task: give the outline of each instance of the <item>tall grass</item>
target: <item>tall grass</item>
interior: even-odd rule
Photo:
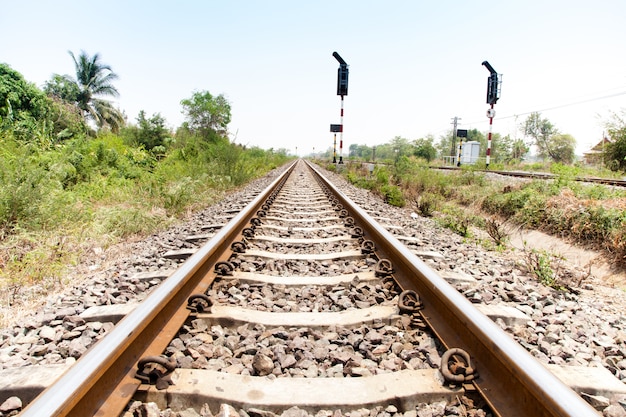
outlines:
[[[145,235],[164,228],[191,210],[204,207],[220,198],[226,190],[239,186],[287,162],[287,155],[256,149],[244,149],[225,140],[209,143],[193,136],[187,137],[157,158],[140,147],[128,145],[118,136],[108,133],[92,138],[78,137],[54,146],[42,147],[16,140],[11,132],[3,131],[0,135],[0,290],[16,295],[23,287],[35,284],[46,287],[61,285],[64,268],[77,262],[85,251],[94,246],[105,246],[134,235]],[[15,302],[15,296],[0,302]]]
[[[368,179],[365,184],[382,194],[387,187],[397,187],[416,211],[427,216],[434,216],[439,223],[465,237],[470,236],[470,226],[486,228],[485,216],[498,216],[510,223],[530,228],[538,228],[592,248],[601,249],[617,263],[626,267],[626,192],[599,185],[583,184],[575,181],[582,171],[580,167],[555,164],[549,169],[557,177],[551,181],[538,180],[521,183],[515,186],[504,186],[499,183],[488,181],[483,173],[477,171],[475,167],[466,167],[457,171],[439,171],[431,169],[413,158],[400,159],[397,164],[375,168],[375,179]],[[364,183],[363,170],[351,169],[347,173],[349,180],[357,186]],[[464,212],[457,207],[465,207]]]

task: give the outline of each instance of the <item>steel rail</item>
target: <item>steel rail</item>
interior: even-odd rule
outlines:
[[[103,338],[93,346],[64,374],[30,403],[21,413],[20,417],[75,416],[119,416],[141,382],[134,377],[135,371],[134,364],[145,355],[160,355],[190,313],[185,308],[189,295],[205,292],[215,275],[210,269],[216,262],[229,255],[230,244],[241,235],[242,230],[272,192],[283,183],[295,166],[296,161],[264,190],[172,275],[158,286],[136,309],[122,320]],[[163,332],[166,322],[170,330]]]
[[[485,170],[477,170],[477,172],[492,173],[507,176],[522,178],[538,179],[547,180],[558,178],[558,175],[547,173],[535,172],[513,171]],[[578,177],[578,176],[571,179],[578,182],[596,183],[599,184],[617,186],[622,187],[626,187],[626,180],[596,177]],[[432,169],[456,171],[461,170],[463,168],[440,166],[441,167],[431,166]]]
[[[461,348],[470,353],[475,368],[480,376],[472,382],[498,416],[546,416],[597,417],[597,412],[577,394],[558,379],[490,319],[478,311],[470,302],[373,219],[339,190],[312,165],[308,164],[330,191],[336,196],[358,225],[364,229],[365,237],[375,242],[377,254],[390,260],[393,265],[395,278],[403,289],[412,289],[418,293],[424,304],[422,316],[447,348]]]

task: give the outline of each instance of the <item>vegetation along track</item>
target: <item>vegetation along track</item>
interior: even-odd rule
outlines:
[[[530,179],[552,180],[558,177],[557,175],[548,173],[538,172],[510,171],[492,170],[481,170],[482,172],[489,173],[493,173],[505,176]],[[622,179],[594,177],[577,177],[572,178],[577,182],[590,183],[609,185],[617,187],[626,187],[626,180]],[[447,170],[460,170],[460,168],[452,167],[442,167],[433,167],[434,169]]]
[[[213,236],[192,236],[192,240],[210,239],[202,246],[175,255],[191,257],[67,371],[23,411],[24,416],[65,415],[120,415],[139,406],[135,401],[152,402],[170,410],[201,409],[205,404],[213,411],[226,404],[260,415],[264,411],[279,412],[295,406],[313,414],[326,410],[346,412],[366,408],[401,412],[440,403],[448,415],[563,416],[597,415],[592,407],[532,357],[488,317],[502,313],[479,312],[472,304],[335,187],[302,161],[295,163]]]

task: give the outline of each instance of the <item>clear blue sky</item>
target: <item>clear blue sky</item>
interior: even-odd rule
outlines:
[[[231,140],[252,146],[285,148],[301,154],[333,147],[329,124],[339,123],[340,99],[336,94],[337,61],[331,55],[335,50],[350,64],[349,94],[345,99],[344,122],[344,156],[350,143],[377,145],[398,136],[412,140],[431,134],[438,138],[450,130],[453,116],[461,118],[459,128],[488,130],[485,101],[488,72],[481,64],[486,59],[503,77],[501,98],[495,107],[494,132],[521,137],[516,127],[533,111],[540,111],[561,131],[575,136],[580,154],[600,139],[610,112],[626,108],[626,0],[428,1],[317,0],[313,1],[138,1],[0,0],[0,60],[23,74],[26,79],[40,86],[54,74],[75,74],[69,51],[96,54],[120,76],[116,85],[121,94],[116,103],[133,123],[139,111],[161,114],[172,128],[183,122],[180,101],[199,89],[225,95],[232,105]]]

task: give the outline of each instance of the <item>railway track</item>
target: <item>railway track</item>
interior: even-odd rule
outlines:
[[[295,407],[314,414],[323,410],[347,412],[365,408],[392,413],[427,407],[443,407],[448,415],[559,416],[589,416],[598,414],[578,395],[534,359],[495,324],[367,214],[303,162],[296,163],[215,234],[189,237],[203,245],[175,254],[189,259],[128,314],[98,343],[23,411],[23,416],[86,415],[118,416],[149,402],[177,411],[207,406],[215,412],[224,403],[262,416],[261,410],[277,413]]]
[[[480,172],[497,174],[505,176],[520,178],[534,179],[551,180],[556,178],[559,176],[548,173],[535,172],[513,171],[487,170],[479,170]],[[572,179],[578,182],[591,183],[621,187],[626,187],[626,180],[615,179],[611,178],[591,177],[576,177]],[[462,168],[454,167],[439,166],[431,168],[445,170],[458,170]]]

